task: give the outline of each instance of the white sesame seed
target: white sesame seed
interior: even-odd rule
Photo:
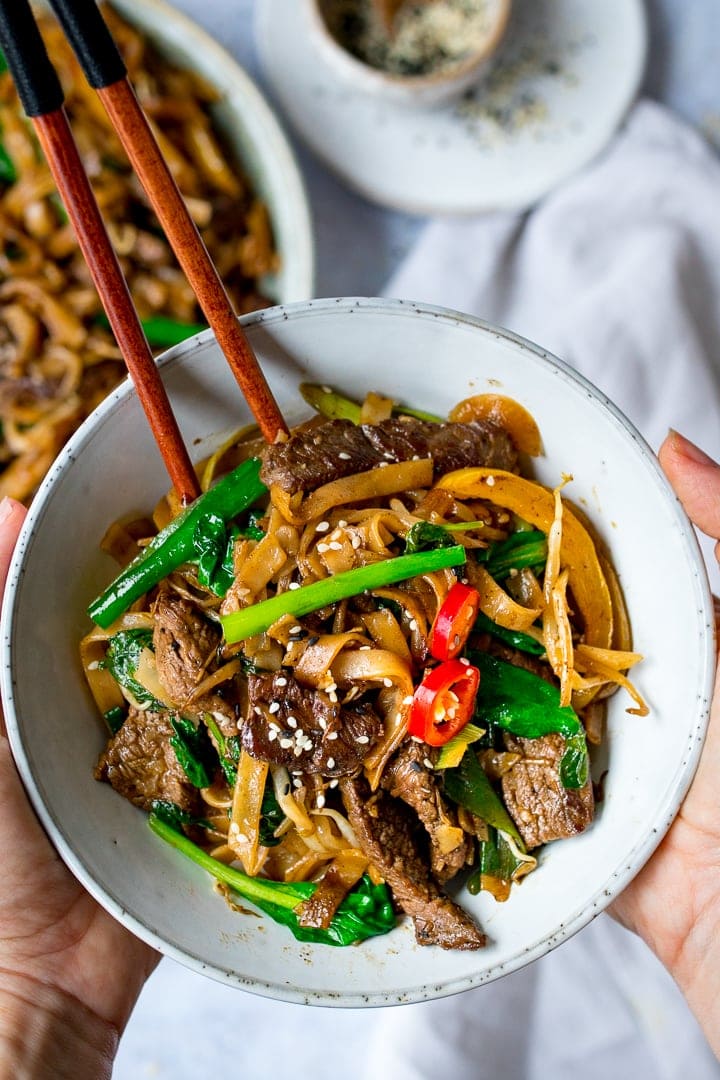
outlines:
[[[392,680],[388,677],[384,677],[386,678],[383,678],[383,685],[388,688],[392,686],[393,684]]]
[[[300,779],[296,778],[294,779],[293,780],[293,785],[296,789],[301,787],[302,786],[302,782]]]
[[[332,704],[337,704],[338,700],[337,694],[333,691],[332,691],[328,693],[328,695],[329,699]]]
[[[99,669],[99,661],[96,660],[91,662],[87,665],[87,670],[94,671]]]
[[[412,456],[411,460],[413,461],[417,461],[421,460],[420,457],[421,456],[416,454]]]
[[[330,527],[330,522],[323,520],[316,525],[316,532],[322,533],[328,531]]]
[[[327,721],[322,715],[319,719],[318,723],[322,730],[326,730],[327,728]]]
[[[327,394],[331,394],[334,392],[333,391],[331,387],[327,385],[323,385],[321,388],[324,393]]]
[[[428,757],[424,758],[423,763],[428,769],[433,769],[434,767],[433,763]]]
[[[369,645],[363,645],[361,646],[360,646],[358,651],[370,651],[373,647]]]
[[[325,805],[325,799],[324,795],[320,794],[317,798],[316,803],[317,808],[322,809]]]
[[[337,686],[336,682],[332,681],[327,684],[325,688],[328,693],[330,693],[337,690]]]
[[[303,629],[302,626],[298,625],[294,625],[290,630],[290,634],[294,635],[297,634],[302,633]]]
[[[327,552],[332,545],[325,543],[318,543],[317,550],[319,553],[323,553]]]
[[[292,728],[297,728],[297,719],[293,716],[287,716],[287,724]]]
[[[268,710],[271,715],[278,713],[280,709],[280,703],[276,701],[272,701],[270,705]]]
[[[338,523],[339,528],[346,528],[348,524],[347,520],[341,519]]]
[[[240,831],[239,826],[236,822],[232,822],[229,827],[229,835],[233,836],[237,835]]]
[[[351,456],[349,453],[342,451],[338,453],[338,457],[342,460],[350,460]]]
[[[470,661],[466,658],[462,657],[458,659],[460,663],[466,666],[470,666]]]
[[[333,789],[337,787],[338,785],[338,780],[336,779],[331,779],[328,786]]]
[[[262,711],[261,707],[257,705],[253,707],[253,710],[256,715],[262,715]]]
[[[386,461],[382,461],[378,463],[378,468],[382,468],[387,467],[389,463]]]
[[[268,733],[268,741],[271,742],[277,739],[279,733],[275,729],[271,729]]]
[[[412,632],[417,631],[418,627],[417,621],[415,619],[411,619],[409,623],[409,628]]]
[[[351,541],[351,545],[356,551],[361,545],[362,541],[360,536],[356,534],[352,536]]]
[[[338,551],[342,550],[343,544],[338,541],[331,541],[328,546],[332,550]]]
[[[327,768],[332,769],[335,767],[335,760],[333,757],[329,757],[326,762]]]
[[[357,737],[356,741],[360,744],[365,744],[369,743],[369,736],[365,735],[362,735]]]
[[[303,746],[299,744],[297,744],[294,748],[294,754],[297,758],[298,757],[303,753]]]
[[[486,482],[488,486],[494,486],[495,484],[495,477],[493,476],[489,476],[486,478]]]
[[[303,738],[304,736],[304,732],[302,728],[297,728],[295,735],[295,738],[299,740]],[[291,726],[296,726],[297,722],[296,720],[296,724]]]
[[[290,582],[288,586],[288,590],[294,591],[300,588],[301,584],[298,582]]]
[[[408,695],[403,699],[402,704],[406,705],[410,705],[413,703],[414,699],[413,695]]]
[[[327,739],[333,741],[331,740],[336,740],[338,737],[338,732],[336,731],[332,731],[327,734]]]
[[[283,687],[287,686],[287,679],[283,676],[278,676],[275,680],[275,685],[278,687]]]
[[[288,749],[292,748],[293,744],[293,740],[289,738],[284,738],[279,741],[280,748],[284,749]]]

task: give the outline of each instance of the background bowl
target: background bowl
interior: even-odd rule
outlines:
[[[22,776],[38,815],[67,864],[102,905],[145,941],[198,971],[266,995],[294,1001],[357,1006],[406,1002],[450,994],[498,977],[535,959],[586,924],[626,885],[658,844],[691,781],[704,738],[714,661],[712,605],[694,533],[646,444],[604,396],[559,361],[513,335],[458,313],[396,301],[336,299],[269,309],[243,319],[287,419],[294,423],[308,412],[295,389],[302,380],[330,383],[359,398],[371,387],[441,415],[462,397],[491,389],[513,396],[534,414],[542,432],[546,455],[535,462],[538,479],[553,486],[568,471],[576,477],[569,488],[608,543],[626,595],[637,647],[646,656],[635,677],[652,710],[646,719],[628,715],[623,693],[610,700],[606,757],[606,796],[593,827],[580,837],[547,847],[540,866],[504,904],[463,893],[460,901],[477,915],[491,939],[488,948],[475,954],[418,947],[407,921],[389,935],[348,950],[298,944],[281,926],[232,912],[213,890],[208,876],[154,837],[143,814],[91,775],[105,736],[79,667],[78,642],[88,628],[85,606],[115,574],[114,565],[97,547],[108,524],[122,514],[151,507],[168,483],[135,394],[127,383],[114,392],[76,434],[53,467],[31,509],[13,561],[3,611],[3,691],[9,735]],[[237,388],[209,332],[169,351],[162,361],[164,377],[188,443],[199,459],[248,418]]]
[[[219,97],[211,110],[215,123],[236,155],[254,190],[267,205],[281,262],[279,271],[262,282],[265,291],[275,302],[284,303],[309,298],[314,293],[314,243],[310,211],[302,179],[288,141],[274,113],[257,87],[239,64],[216,41],[189,18],[163,0],[112,0],[112,6],[129,22],[143,33],[167,59],[200,75],[217,90]]]

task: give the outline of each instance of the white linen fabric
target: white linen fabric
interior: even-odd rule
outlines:
[[[656,449],[671,425],[720,456],[720,163],[699,137],[657,105],[640,103],[605,155],[526,215],[503,214],[430,223],[406,262],[387,287],[386,294],[446,306],[480,315],[541,343],[582,372],[621,407]],[[673,982],[641,942],[603,915],[547,957],[497,982],[456,997],[401,1008],[359,1012],[306,1008],[255,998],[210,982],[165,960],[147,986],[121,1046],[114,1075],[119,1080],[146,1076],[188,1078],[235,1066],[250,1080],[289,1070],[298,1078],[361,1080],[436,1080],[439,1076],[454,1080],[636,1080],[709,1080],[720,1077],[720,1068]]]

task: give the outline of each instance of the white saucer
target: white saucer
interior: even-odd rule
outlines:
[[[275,98],[289,121],[312,150],[350,186],[370,200],[393,208],[421,214],[466,213],[497,209],[524,209],[592,159],[606,145],[637,93],[644,67],[647,36],[642,0],[516,0],[511,28],[489,77],[467,97],[438,109],[420,111],[377,100],[348,87],[319,54],[308,25],[305,5],[295,0],[257,0],[256,35],[261,62]]]

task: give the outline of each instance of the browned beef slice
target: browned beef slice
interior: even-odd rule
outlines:
[[[440,791],[434,774],[425,762],[430,751],[428,747],[413,740],[407,740],[388,764],[383,774],[382,785],[393,797],[400,798],[414,810],[428,833],[432,873],[439,882],[449,881],[468,863],[473,853],[473,844],[459,826],[454,808],[448,805]]]
[[[187,703],[198,684],[207,672],[208,660],[214,653],[220,641],[220,631],[203,616],[189,601],[168,589],[162,589],[159,593],[154,607],[155,623],[153,638],[156,664],[160,681],[173,703],[183,708],[183,712],[199,716],[206,712],[212,713],[225,736],[237,735],[237,721],[232,703],[226,701],[217,693],[208,694],[194,700],[188,708]]]
[[[537,739],[516,738],[507,734],[505,740],[508,751],[521,754],[521,758],[502,778],[502,790],[507,807],[529,849],[554,840],[569,837],[581,832],[591,823],[594,813],[594,799],[590,778],[582,789],[568,789],[563,786],[560,776],[560,764],[565,748],[565,739],[557,732]]]
[[[438,945],[443,948],[469,950],[481,948],[487,943],[485,936],[469,915],[449,898],[442,894],[430,873],[429,862],[423,847],[426,838],[416,816],[404,803],[384,793],[370,799],[368,785],[360,778],[340,780],[340,789],[347,814],[362,850],[386,880],[397,903],[414,921],[416,939],[420,945]]]
[[[464,466],[487,466],[512,470],[516,464],[517,453],[511,438],[503,429],[489,422],[476,421],[466,424],[437,424],[406,417],[384,420],[376,425],[357,426],[346,420],[333,420],[311,429],[297,432],[286,442],[264,448],[261,478],[266,485],[276,484],[288,492],[311,490],[323,484],[385,463],[432,457],[436,476]]]
[[[382,722],[370,704],[361,702],[346,706],[331,701],[327,693],[301,686],[291,674],[283,672],[248,676],[249,714],[242,727],[241,740],[243,748],[254,757],[308,772],[338,777],[355,773],[383,730]]]
[[[132,708],[120,729],[109,741],[96,766],[95,779],[107,781],[117,791],[136,805],[150,812],[153,800],[168,800],[193,813],[199,811],[200,799],[197,789],[189,783],[169,741],[173,734],[169,712],[161,711],[139,710]]]
[[[408,417],[398,417],[386,420],[376,425],[364,425],[362,429],[372,445],[378,449],[386,461],[399,461],[429,457],[433,458],[435,475],[439,476],[458,468],[473,466],[486,466],[511,470],[517,462],[517,453],[512,440],[505,430],[490,422],[476,421],[469,423],[432,423]]]
[[[276,483],[285,491],[311,490],[335,479],[371,469],[383,460],[381,453],[371,446],[360,427],[347,420],[331,420],[312,429],[296,432],[287,442],[270,445],[263,449],[260,477],[268,487]]]

